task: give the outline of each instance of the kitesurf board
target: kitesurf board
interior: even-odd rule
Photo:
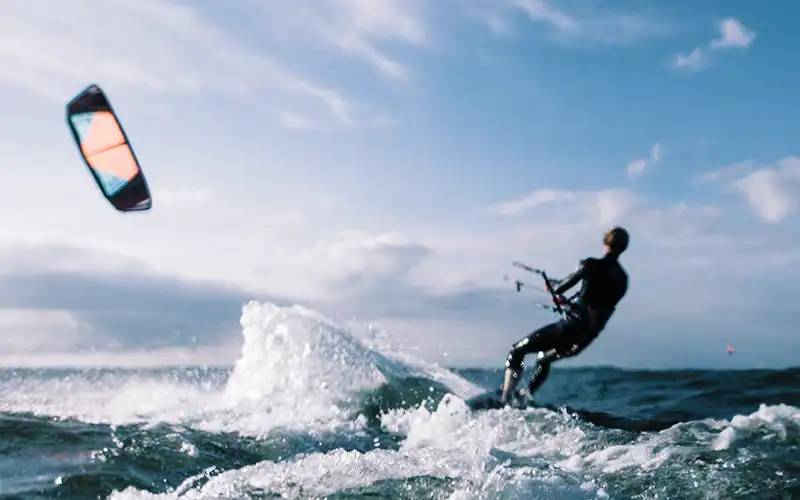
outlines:
[[[500,400],[502,393],[502,389],[493,389],[477,395],[465,400],[465,404],[473,411],[496,409],[500,409],[508,406],[516,409],[533,408],[542,407],[529,397],[523,400],[514,398],[507,404],[501,404]]]
[[[500,402],[500,398],[502,394],[502,389],[494,389],[475,396],[465,401],[466,405],[473,411],[479,410],[498,409],[503,408],[505,405]]]

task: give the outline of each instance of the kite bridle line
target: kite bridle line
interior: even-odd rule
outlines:
[[[512,263],[514,266],[524,270],[541,276],[544,282],[547,293],[549,293],[553,301],[554,306],[543,304],[534,301],[534,304],[538,306],[558,313],[563,315],[566,314],[560,303],[557,299],[557,295],[555,292],[551,281],[544,270],[531,267],[521,262],[516,261]],[[519,280],[516,280],[515,282],[518,293],[526,284]],[[575,296],[565,300],[571,305]]]
[[[514,284],[517,292],[522,292],[523,287],[531,288],[544,293],[548,293],[546,289],[533,285],[531,285],[520,280],[514,280]],[[558,312],[556,305],[543,303],[535,300],[532,300],[529,302],[538,307],[555,313]],[[509,276],[504,276],[505,281],[510,281]]]

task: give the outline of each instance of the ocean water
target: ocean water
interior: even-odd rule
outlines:
[[[231,369],[173,368],[142,370],[102,369],[0,369],[0,498],[139,499],[263,498],[396,499],[779,499],[800,497],[800,368],[780,371],[629,371],[609,368],[555,369],[537,398],[543,407],[469,412],[462,400],[501,384],[500,370],[450,370],[402,353],[385,334],[371,327],[337,324],[315,312],[299,307],[284,308],[252,302],[243,309],[242,320],[244,342],[240,358]]]

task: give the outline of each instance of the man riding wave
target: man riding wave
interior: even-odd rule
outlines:
[[[628,276],[618,257],[628,248],[629,234],[624,228],[614,227],[603,236],[604,256],[598,259],[592,257],[582,260],[577,270],[560,282],[552,291],[554,304],[564,307],[564,317],[558,321],[541,327],[513,345],[507,357],[505,379],[500,402],[505,405],[514,391],[524,367],[524,357],[531,353],[538,352],[538,362],[528,386],[517,393],[516,397],[521,398],[538,390],[548,377],[552,362],[561,359],[578,355],[600,334],[628,289]],[[583,286],[574,301],[567,301],[562,295],[581,281]]]

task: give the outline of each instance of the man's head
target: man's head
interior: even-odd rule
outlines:
[[[615,255],[619,255],[625,251],[629,242],[629,234],[623,227],[614,227],[605,234],[603,240],[606,254],[607,253]]]

